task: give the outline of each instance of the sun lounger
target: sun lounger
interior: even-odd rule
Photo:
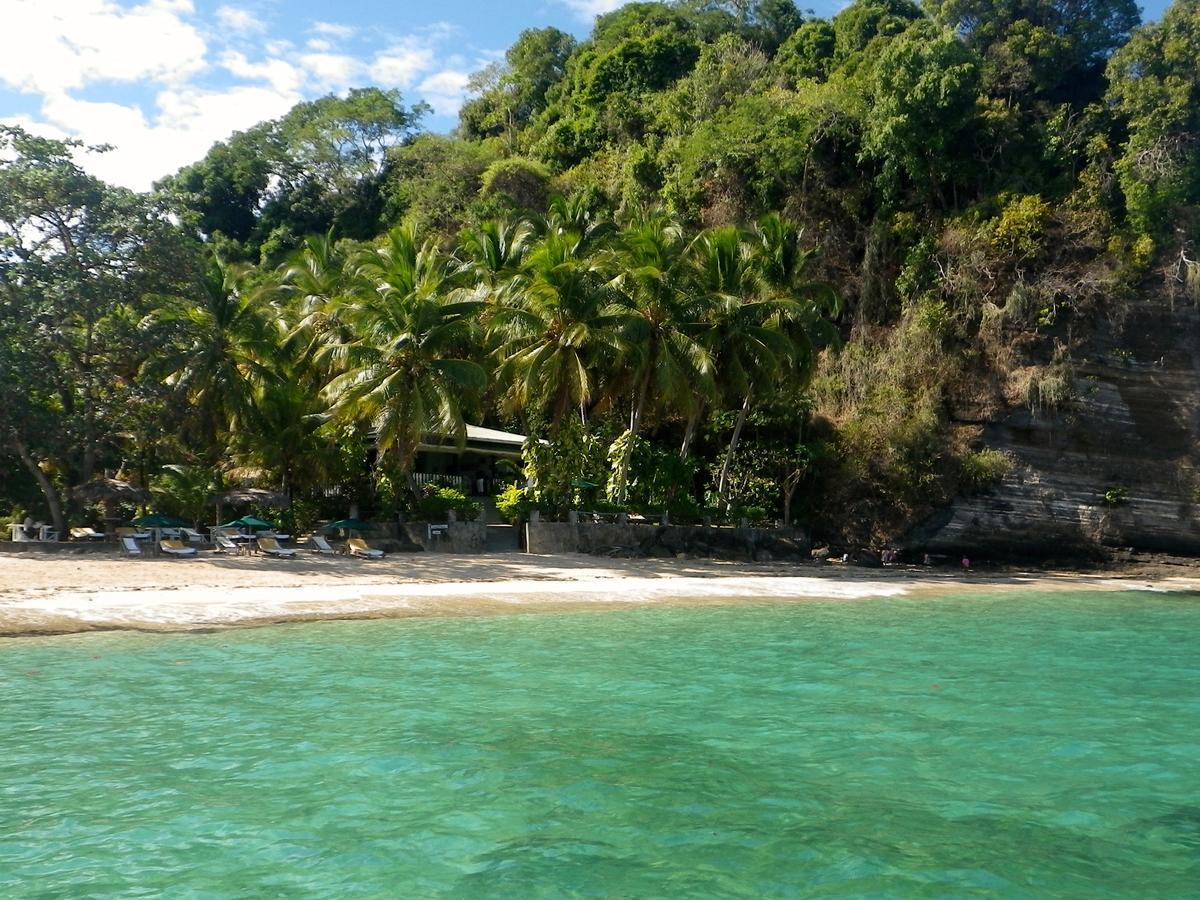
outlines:
[[[324,536],[316,534],[310,534],[307,539],[311,551],[324,555],[335,555],[338,551],[330,545]]]
[[[281,547],[275,538],[267,537],[261,537],[256,540],[261,552],[273,557],[289,559],[295,557],[297,551],[293,549],[286,549]]]
[[[148,540],[153,536],[148,532],[140,531],[131,527],[123,526],[116,529],[115,533],[120,538],[129,537],[138,540]]]
[[[243,547],[224,534],[217,534],[214,538],[215,550],[220,553],[230,553],[234,555],[243,555]]]
[[[205,543],[205,537],[197,531],[191,528],[184,527],[179,530],[189,543]]]
[[[369,547],[364,539],[358,538],[352,538],[347,541],[348,552],[352,555],[360,558],[369,559],[381,559],[385,555],[383,551]]]
[[[72,540],[81,541],[86,541],[105,540],[105,535],[94,530],[92,527],[73,527],[69,529],[70,536]]]
[[[120,538],[121,548],[124,554],[131,557],[138,556],[142,556],[142,550],[133,537],[125,536]]]
[[[189,557],[196,556],[198,552],[194,547],[185,547],[181,541],[172,539],[165,539],[160,541],[160,548],[164,554],[174,557]]]

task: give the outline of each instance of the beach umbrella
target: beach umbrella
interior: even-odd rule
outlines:
[[[355,531],[363,531],[370,530],[374,528],[373,524],[352,518],[337,520],[321,526],[319,530],[336,530],[341,529]]]
[[[273,524],[253,516],[245,516],[219,527],[224,528],[245,528],[253,530],[269,530],[275,527]]]
[[[161,528],[171,528],[188,527],[189,523],[178,518],[155,513],[136,518],[131,521],[131,524],[138,527]]]
[[[221,505],[241,506],[252,505],[275,509],[285,509],[289,504],[287,495],[281,492],[262,488],[241,486],[212,495],[209,499],[215,506],[217,522],[221,517]]]

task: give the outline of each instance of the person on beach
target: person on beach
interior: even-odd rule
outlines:
[[[964,572],[970,572],[971,566],[971,561],[965,554],[961,561],[962,568]]]

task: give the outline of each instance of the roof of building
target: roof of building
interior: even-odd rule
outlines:
[[[526,435],[505,432],[473,425],[466,425],[466,432],[467,440],[511,445],[520,448],[526,440]]]

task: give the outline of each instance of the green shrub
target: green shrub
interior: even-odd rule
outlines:
[[[1052,417],[1065,409],[1074,398],[1073,377],[1069,367],[1062,365],[1057,365],[1035,372],[1026,385],[1025,398],[1028,406],[1035,416],[1048,415]]]
[[[1106,490],[1103,496],[1102,501],[1104,505],[1112,507],[1124,505],[1129,502],[1129,489],[1123,486],[1112,486]]]
[[[495,498],[496,509],[503,520],[510,525],[516,525],[528,520],[530,511],[534,508],[533,500],[525,489],[514,484],[509,484]]]
[[[481,180],[480,196],[485,198],[499,196],[505,198],[517,208],[539,212],[545,209],[550,192],[552,176],[548,168],[536,160],[517,157],[496,160],[484,171]]]
[[[454,488],[431,485],[423,486],[418,495],[411,511],[419,521],[441,522],[447,520],[451,511],[455,512],[458,519],[464,521],[474,521],[479,517],[480,505],[472,501],[460,491]]]
[[[963,457],[961,473],[963,489],[968,492],[984,490],[1002,480],[1012,467],[1012,458],[1005,452],[989,448],[969,453]]]
[[[1001,250],[1026,256],[1034,256],[1042,250],[1045,229],[1050,220],[1053,207],[1039,195],[1033,194],[1012,199],[1004,208],[998,218],[991,225],[991,241]]]

